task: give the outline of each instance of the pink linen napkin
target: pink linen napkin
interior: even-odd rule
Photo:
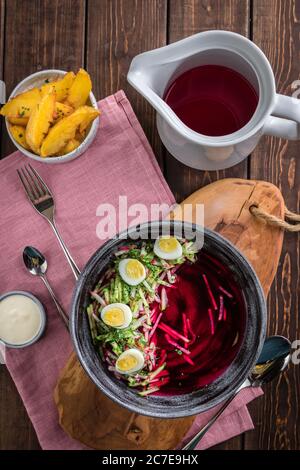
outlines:
[[[28,273],[23,266],[22,251],[26,245],[34,245],[46,256],[48,263],[48,279],[67,312],[74,284],[74,278],[55,237],[47,222],[35,212],[28,202],[17,176],[16,169],[28,161],[18,151],[1,161],[0,212],[1,216],[0,237],[2,258],[0,265],[1,293],[13,290],[30,291],[40,299],[47,310],[48,322],[46,334],[39,342],[25,349],[6,351],[6,363],[27,410],[43,449],[86,449],[83,445],[67,436],[59,425],[57,412],[53,399],[53,392],[59,373],[65,364],[72,350],[70,338],[42,282]],[[104,242],[97,237],[96,230],[99,219],[97,208],[99,204],[108,203],[118,208],[120,195],[127,195],[128,204],[143,203],[149,208],[152,203],[172,205],[174,199],[164,179],[141,127],[124,93],[120,91],[98,103],[101,110],[100,126],[96,139],[86,153],[71,163],[53,165],[31,162],[54,192],[56,206],[56,221],[65,242],[80,268],[82,268],[91,255]],[[208,447],[252,428],[253,424],[245,405],[260,393],[247,390],[239,396],[202,442],[201,448]],[[209,418],[213,410],[198,416],[188,434],[193,435]]]

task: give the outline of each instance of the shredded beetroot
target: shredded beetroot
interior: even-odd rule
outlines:
[[[223,317],[224,307],[224,300],[223,296],[220,296],[220,301],[219,312],[218,321],[221,321]]]
[[[217,303],[215,299],[210,286],[207,278],[205,274],[202,274],[202,276],[206,286],[208,294],[210,298],[211,303],[214,310],[218,310]]]
[[[211,309],[208,309],[208,313],[210,321],[211,334],[214,335],[215,329],[214,321],[213,316],[213,314]]]
[[[171,377],[167,377],[163,379],[159,381],[158,381],[156,385],[160,387],[161,387],[167,384],[168,382],[169,384],[170,378]]]
[[[130,249],[130,247],[126,245],[124,245],[120,247],[119,250],[120,251],[129,251]]]
[[[160,358],[157,364],[157,367],[159,367],[164,363],[165,363],[167,357],[167,353],[166,350],[163,349],[161,352]]]
[[[183,325],[183,332],[184,336],[188,338],[188,331],[187,318],[186,314],[183,313],[182,315]],[[188,343],[186,341],[184,344],[185,349],[186,348],[188,347]]]
[[[152,308],[150,312],[150,316],[153,317],[151,316],[155,314],[159,311],[159,307],[158,303],[156,303],[153,308]]]
[[[158,326],[160,321],[163,314],[163,312],[161,312],[158,316],[153,326],[149,335],[149,340],[151,339],[156,330]]]
[[[226,296],[231,299],[233,298],[233,295],[221,286],[219,284],[218,289],[220,291]]]
[[[188,331],[191,336],[191,340],[190,344],[194,343],[196,339],[196,336],[192,329],[191,325],[190,320],[191,319],[187,318],[187,323]]]
[[[226,321],[227,315],[227,311],[225,307],[224,306],[223,320],[224,321]]]
[[[162,322],[158,325],[158,328],[162,330],[174,338],[180,339],[185,342],[189,343],[190,342],[189,339],[179,333],[175,330],[169,326]]]
[[[190,351],[183,347],[173,340],[171,338],[168,334],[165,334],[165,337],[168,343],[174,346],[178,349],[184,353],[188,355],[191,353]]]
[[[192,365],[195,365],[194,361],[187,355],[185,354],[183,354],[183,359],[184,357],[185,361]]]
[[[159,378],[169,376],[169,371],[165,369],[163,370],[158,374],[157,375],[156,377]]]

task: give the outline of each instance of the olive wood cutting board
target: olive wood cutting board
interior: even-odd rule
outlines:
[[[175,419],[157,419],[135,414],[119,406],[99,391],[86,374],[73,352],[62,372],[54,392],[54,398],[58,411],[60,424],[67,434],[89,447],[96,449],[127,449],[131,450],[144,449],[174,449],[192,424],[194,417]],[[249,211],[250,205],[257,204],[269,213],[281,218],[284,218],[284,201],[278,188],[268,182],[237,179],[224,179],[213,183],[195,192],[180,204],[188,203],[194,205],[190,218],[185,220],[194,221],[196,204],[204,204],[204,226],[216,231],[229,240],[243,253],[253,266],[267,295],[276,272],[282,247],[283,231],[257,220]],[[180,212],[176,207],[170,217],[176,219],[180,218]]]

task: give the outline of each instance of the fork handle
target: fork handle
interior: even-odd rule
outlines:
[[[56,226],[54,222],[48,220],[58,240],[67,260],[70,266],[76,280],[77,280],[80,274],[80,271],[74,260],[68,250]]]

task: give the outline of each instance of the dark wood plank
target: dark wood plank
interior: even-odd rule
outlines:
[[[285,0],[266,0],[262,2],[254,2],[253,19],[253,40],[265,53],[270,61],[275,73],[278,91],[285,94],[291,94],[291,83],[299,78],[300,42],[300,6],[299,1]],[[299,402],[300,398],[300,374],[299,367],[290,366],[289,371],[276,381],[268,386],[265,391],[265,396],[256,401],[251,407],[252,416],[256,425],[256,432],[247,434],[245,440],[246,449],[300,449],[300,437],[298,431],[300,424]],[[299,338],[300,331],[299,318],[299,237],[294,234],[286,234],[280,263],[275,281],[268,300],[269,320],[269,334],[282,334],[292,339]],[[297,163],[299,159],[299,143],[264,137],[251,158],[251,178],[258,178],[273,182],[281,189],[288,207],[292,210],[299,212],[299,196],[300,172]]]
[[[208,449],[213,451],[216,450],[238,450],[242,449],[243,445],[243,435],[239,436],[237,436],[225,442],[218,445],[212,447]]]
[[[84,51],[85,9],[85,0],[8,0],[6,4],[6,33],[5,42],[7,46],[5,52],[4,77],[7,87],[8,96],[17,83],[30,74],[42,69],[55,68],[66,70],[76,69],[83,65]],[[5,142],[3,152],[5,156],[16,149],[8,138],[4,138]]]
[[[234,31],[247,36],[249,35],[249,0],[214,0],[210,1],[196,0],[170,0],[169,7],[169,42],[173,42],[201,31],[216,29],[221,29]],[[166,151],[166,174],[167,180],[178,201],[182,200],[195,190],[217,179],[228,177],[247,177],[247,160],[226,171],[214,172],[204,172],[192,169],[179,162]]]
[[[123,89],[126,93],[153,148],[159,163],[163,168],[162,147],[155,127],[155,113],[153,109],[127,82],[127,74],[132,58],[142,52],[165,45],[166,41],[167,5],[167,0],[108,0],[93,0],[89,2],[88,15],[87,53],[86,61],[87,67],[93,78],[95,94],[99,99]]]
[[[0,3],[0,78],[3,79],[3,73],[4,55],[4,33],[5,13],[5,0],[1,0]]]
[[[7,0],[6,5],[5,34],[5,51],[4,74],[8,94],[18,82],[30,73],[47,68],[76,69],[83,64],[85,37],[85,0],[54,0],[50,2],[46,0]],[[4,366],[0,366],[0,399],[1,403],[0,424],[0,449],[35,449],[39,447],[35,434],[20,398]],[[4,138],[3,154],[6,155],[16,149]],[[4,2],[1,0],[1,7]]]
[[[40,448],[35,432],[19,395],[11,379],[7,370],[4,365],[0,365],[0,400],[1,404],[0,423],[0,450],[32,450]]]
[[[5,0],[1,0],[0,3],[0,79],[3,80],[3,75],[4,55],[4,35],[5,15]],[[3,123],[1,118],[0,123],[0,136],[1,134],[0,143],[0,157],[1,159],[2,151],[2,145],[3,127]]]

